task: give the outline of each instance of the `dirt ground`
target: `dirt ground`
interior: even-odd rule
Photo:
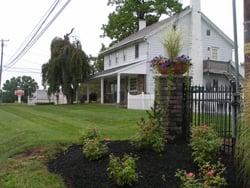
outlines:
[[[127,141],[112,141],[108,143],[109,153],[99,161],[88,161],[83,155],[81,145],[73,145],[67,149],[67,151],[60,154],[54,159],[48,162],[48,169],[52,172],[61,175],[65,183],[68,188],[115,188],[117,187],[114,180],[109,178],[107,171],[109,161],[108,156],[111,152],[116,156],[123,156],[124,153],[131,154],[129,153],[135,154],[140,158],[136,163],[138,172],[140,177],[138,181],[131,187],[136,188],[179,188],[180,182],[178,178],[174,176],[177,169],[183,169],[189,172],[197,173],[197,168],[193,161],[191,154],[191,148],[188,146],[187,141],[181,140],[177,140],[173,142],[168,142],[164,152],[160,154],[155,152],[150,148],[141,149],[141,150],[135,148]],[[222,160],[227,169],[226,173],[224,175],[228,183],[227,188],[240,188],[240,186],[236,184],[235,171],[233,160],[229,155],[222,155]]]

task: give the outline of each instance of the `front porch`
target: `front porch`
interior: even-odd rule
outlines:
[[[89,82],[89,84],[100,83],[100,100],[101,104],[115,104],[123,107],[127,107],[128,101],[128,94],[133,95],[141,94],[142,92],[146,92],[146,62],[137,62],[137,63],[126,65],[111,69],[98,73],[95,75],[93,75]]]

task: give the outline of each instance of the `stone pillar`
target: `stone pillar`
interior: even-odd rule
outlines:
[[[172,76],[163,75],[155,79],[159,81],[156,84],[156,88],[158,84],[158,91],[156,90],[156,101],[158,100],[163,111],[162,120],[161,118],[162,124],[166,129],[167,137],[169,139],[173,139],[178,137],[182,137],[186,138],[189,134],[190,125],[191,119],[191,107],[189,91],[190,87],[191,79],[190,77],[176,76],[174,75]]]

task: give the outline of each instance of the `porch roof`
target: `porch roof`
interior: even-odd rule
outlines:
[[[144,61],[140,61],[130,64],[124,65],[117,67],[105,70],[101,72],[99,72],[91,76],[90,79],[91,80],[98,78],[105,77],[113,75],[120,73],[121,74],[146,74],[146,62]]]

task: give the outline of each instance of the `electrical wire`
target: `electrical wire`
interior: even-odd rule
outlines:
[[[55,4],[55,1],[52,6],[52,8],[49,12],[49,13],[38,29],[37,32],[35,32],[29,41],[25,46],[16,56],[12,61],[5,66],[6,68],[7,66],[7,70],[16,64],[20,58],[24,56],[28,51],[39,39],[51,25],[62,12],[67,6],[70,2],[72,0],[68,0],[62,7],[49,22],[40,32],[41,33],[38,33],[40,29],[41,29],[45,22],[52,13],[57,6],[60,1],[58,0],[57,0]]]

